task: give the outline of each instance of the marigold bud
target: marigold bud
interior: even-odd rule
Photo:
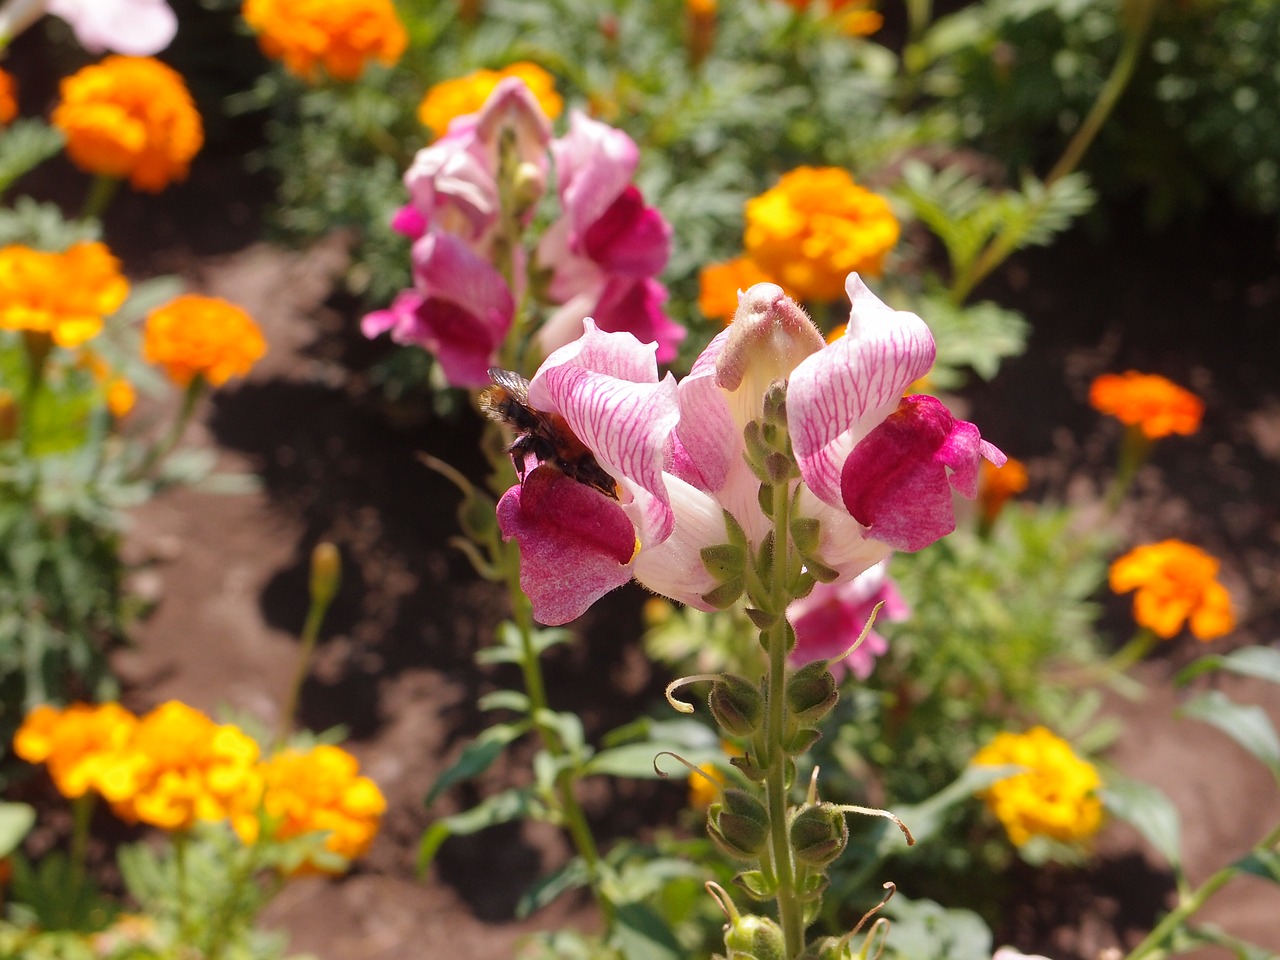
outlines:
[[[709,708],[718,725],[728,734],[740,737],[750,737],[759,729],[763,713],[763,699],[757,689],[745,680],[734,675],[727,674],[712,684],[708,699]]]
[[[311,571],[309,587],[313,603],[324,606],[330,603],[338,588],[341,574],[341,558],[338,550],[331,542],[323,541],[316,545],[311,554]]]

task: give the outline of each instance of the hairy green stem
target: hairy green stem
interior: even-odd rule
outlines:
[[[779,618],[766,631],[769,672],[765,739],[767,750],[766,800],[770,823],[772,868],[778,886],[776,898],[787,958],[797,958],[804,948],[803,908],[797,896],[797,873],[789,835],[789,805],[786,780],[788,759],[784,744],[787,726],[786,665],[789,627],[784,612],[789,600],[787,585],[788,576],[790,492],[786,481],[775,484],[773,491],[774,551],[772,567],[771,610]]]

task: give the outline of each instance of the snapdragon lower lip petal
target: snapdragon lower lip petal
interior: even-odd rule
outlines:
[[[531,600],[536,620],[547,625],[561,625],[581,615],[600,597],[630,580],[637,541],[632,523],[619,505],[594,489],[571,479],[550,465],[540,466],[527,475],[523,483],[510,488],[498,503],[497,516],[504,539],[516,539],[521,553],[521,588]]]
[[[707,572],[701,558],[702,548],[727,542],[728,538],[722,510],[717,500],[698,488],[670,474],[663,477],[675,519],[674,530],[668,538],[653,546],[646,545],[637,555],[634,567],[635,579],[654,592],[705,611],[713,609],[700,598],[717,586],[719,582]]]
[[[867,536],[897,549],[912,551],[921,549],[956,528],[951,492],[953,485],[964,494],[975,489],[979,459],[986,457],[1000,464],[1005,458],[995,447],[982,441],[974,424],[956,420],[942,403],[929,396],[904,397],[897,410],[859,442],[842,466],[841,483],[843,501],[850,514],[867,529]]]

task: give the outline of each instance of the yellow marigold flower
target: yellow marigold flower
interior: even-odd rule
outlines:
[[[710,319],[720,319],[726,324],[733,320],[738,304],[738,293],[759,282],[776,282],[749,257],[741,256],[728,261],[708,265],[700,271],[698,305],[704,316]]]
[[[1174,433],[1188,435],[1195,433],[1199,428],[1203,412],[1203,402],[1196,395],[1161,376],[1129,371],[1123,374],[1104,374],[1094,380],[1090,388],[1089,402],[1099,412],[1116,417],[1127,426],[1138,427],[1148,439],[1157,439]]]
[[[75,347],[101,332],[104,317],[116,311],[128,296],[129,285],[120,272],[120,263],[100,242],[80,242],[61,253],[44,252],[17,245],[0,248],[0,329],[23,330],[49,334],[60,347]]]
[[[281,60],[290,72],[309,81],[317,79],[320,66],[335,80],[356,80],[371,59],[390,66],[397,62],[407,46],[408,37],[390,0],[245,0],[241,14],[258,36],[260,47],[267,56]]]
[[[15,736],[14,752],[28,762],[45,764],[56,787],[63,796],[76,799],[92,790],[113,801],[124,799],[130,791],[128,744],[137,725],[137,718],[117,703],[94,705],[76,703],[64,710],[46,705],[38,706],[27,715]]]
[[[980,469],[979,508],[982,516],[986,522],[991,523],[998,517],[1005,503],[1012,497],[1025,491],[1028,485],[1028,476],[1025,465],[1017,459],[1010,457],[1001,468],[983,459]]]
[[[720,791],[716,785],[723,786],[726,782],[726,777],[720,765],[710,762],[699,765],[698,769],[706,776],[691,771],[688,777],[688,805],[697,810],[705,810],[719,798]],[[721,748],[727,757],[739,757],[744,755],[744,751],[731,741],[721,741]]]
[[[1024,767],[1026,771],[999,781],[980,794],[992,812],[1005,828],[1011,842],[1020,846],[1039,834],[1064,842],[1082,841],[1096,833],[1102,821],[1102,806],[1097,794],[1102,782],[1094,766],[1077,756],[1068,743],[1039,725],[1024,734],[1000,733],[974,756],[972,764],[990,766],[1013,765]]]
[[[1115,593],[1124,593],[1135,590],[1134,615],[1136,622],[1164,639],[1173,638],[1187,622],[1193,635],[1204,642],[1226,634],[1234,628],[1235,622],[1229,594],[1217,579],[1219,561],[1198,547],[1175,539],[1138,547],[1116,560],[1110,568],[1110,586]]]
[[[220,386],[235,376],[244,376],[266,352],[267,346],[258,326],[243,309],[223,299],[192,294],[186,294],[150,312],[145,321],[142,352],[145,361],[161,366],[172,380],[180,386],[187,386],[197,374],[214,386]]]
[[[172,182],[186,178],[190,162],[203,144],[202,120],[180,74],[152,57],[110,56],[60,81],[60,101],[52,115],[52,123],[66,135],[68,155],[77,166],[88,173],[128,179],[134,190],[158,192]]]
[[[563,110],[563,100],[555,89],[555,78],[536,63],[521,60],[497,71],[484,69],[436,84],[428,90],[418,107],[418,118],[438,137],[445,132],[450,121],[456,117],[478,112],[499,83],[510,76],[523,80],[548,118],[555,120]]]
[[[274,824],[274,839],[283,840],[318,831],[326,831],[325,849],[349,861],[365,853],[377,832],[387,802],[376,784],[367,777],[359,775],[358,760],[346,751],[333,745],[320,745],[305,751],[287,749],[271,757],[263,766],[262,809],[269,823]],[[240,818],[233,823],[243,840],[249,844],[257,839],[258,821]],[[324,869],[320,864],[308,864],[309,869]]]
[[[884,257],[899,239],[899,225],[886,199],[857,185],[843,169],[802,167],[785,174],[775,187],[746,203],[745,245],[748,257],[786,289],[803,300],[833,301],[843,297],[845,277],[852,271],[874,275],[880,274]]]
[[[178,701],[169,701],[141,717],[130,746],[135,761],[135,788],[127,799],[113,805],[116,812],[126,820],[144,822],[169,830],[187,829],[198,820],[217,821],[251,808],[261,790],[261,775],[258,768],[259,748],[254,740],[234,726],[217,724],[206,715]]]
[[[8,124],[17,116],[18,110],[16,84],[12,75],[0,68],[0,125]]]

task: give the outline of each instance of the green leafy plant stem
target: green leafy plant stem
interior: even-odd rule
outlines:
[[[198,374],[190,382],[185,391],[181,408],[165,436],[148,450],[139,464],[130,472],[129,479],[136,480],[144,478],[161,464],[178,444],[195,410],[196,405],[207,383],[202,375]]]
[[[512,617],[521,638],[520,666],[526,694],[529,699],[529,712],[544,748],[557,760],[568,759],[566,748],[557,731],[544,719],[550,712],[540,657],[533,640],[532,604],[519,585],[520,559],[517,543],[510,541],[503,544],[505,552],[503,567],[512,609]],[[563,764],[556,778],[558,800],[565,827],[578,854],[586,865],[591,889],[608,931],[612,930],[615,914],[612,902],[603,890],[601,874],[601,858],[592,831],[576,795],[577,763]]]
[[[784,744],[787,726],[786,665],[789,626],[784,612],[789,601],[788,576],[790,490],[785,482],[773,486],[774,547],[773,580],[771,587],[771,613],[778,614],[775,622],[763,631],[769,666],[766,722],[764,731],[767,753],[766,802],[770,825],[772,869],[778,885],[776,896],[780,924],[788,958],[798,957],[804,948],[803,908],[797,895],[797,873],[789,836],[789,803],[787,793],[787,769],[789,760]]]
[[[50,333],[39,331],[23,330],[24,349],[27,361],[28,373],[24,391],[21,412],[21,435],[24,454],[31,455],[36,437],[37,425],[36,408],[40,392],[44,382],[47,365],[47,359],[52,349],[53,343]]]
[[[213,912],[213,919],[209,926],[210,939],[203,960],[221,960],[230,939],[236,906],[241,897],[241,893],[247,885],[257,882],[255,878],[259,868],[259,843],[250,844],[231,874],[231,883],[224,897]],[[273,895],[282,881],[275,875],[271,882],[276,885],[272,890]]]
[[[83,879],[85,874],[87,847],[93,811],[95,803],[95,795],[90,791],[72,800],[73,825],[70,846],[70,862],[73,875],[77,882]]]
[[[1138,470],[1147,460],[1152,444],[1138,425],[1126,426],[1116,474],[1107,492],[1105,505],[1109,514],[1114,514],[1130,488]]]
[[[320,548],[312,556],[312,570],[309,606],[300,637],[302,646],[299,655],[299,659],[281,715],[280,724],[276,739],[277,748],[284,745],[297,712],[302,687],[308,674],[321,627],[336,590],[336,573],[327,579],[316,575]]]
[[[1042,207],[1048,200],[1050,187],[1076,169],[1112,112],[1130,81],[1145,46],[1150,20],[1150,15],[1141,18],[1126,31],[1124,44],[1111,72],[1085,119],[1077,129],[1044,181],[1045,192],[1038,205]],[[958,305],[963,304],[976,286],[1007,259],[1020,245],[1025,227],[1019,225],[1003,230],[987,244],[980,255],[954,278],[950,292],[951,303]],[[1031,223],[1036,219],[1033,215],[1022,223]]]
[[[98,174],[91,181],[81,213],[80,219],[84,221],[91,220],[99,220],[103,215],[116,195],[121,181],[116,177]]]
[[[1157,924],[1147,936],[1126,956],[1124,960],[1162,960],[1173,952],[1166,946],[1169,940],[1215,893],[1243,871],[1238,862],[1223,867],[1208,878],[1196,890],[1180,895],[1178,905]],[[1278,824],[1255,846],[1255,850],[1270,851],[1280,843],[1280,824]]]
[[[191,913],[188,890],[187,850],[190,838],[186,830],[177,830],[172,835],[176,881],[177,924],[180,942],[191,942]]]

